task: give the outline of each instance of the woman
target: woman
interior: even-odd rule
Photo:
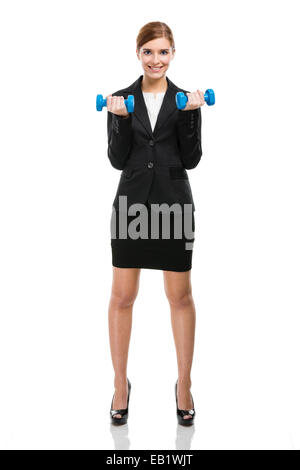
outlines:
[[[114,200],[111,224],[112,235],[111,240],[113,272],[113,282],[109,308],[109,329],[112,360],[115,373],[114,385],[115,389],[110,411],[112,424],[123,424],[127,422],[131,384],[127,378],[127,362],[132,320],[132,310],[138,291],[141,268],[163,270],[165,291],[170,304],[172,329],[176,348],[178,367],[178,379],[175,385],[178,423],[185,425],[193,424],[195,414],[190,377],[193,356],[195,327],[195,308],[192,295],[191,278],[195,207],[186,169],[193,169],[199,162],[202,154],[201,143],[201,107],[205,103],[203,91],[191,93],[178,87],[165,75],[175,54],[174,38],[170,29],[164,22],[149,22],[138,32],[136,53],[144,72],[131,86],[107,96],[108,156],[113,167],[122,171],[116,196]],[[178,91],[186,93],[188,101],[184,110],[177,109],[175,98]],[[124,100],[132,94],[135,102],[134,113],[128,113]],[[136,210],[144,217],[137,217]]]

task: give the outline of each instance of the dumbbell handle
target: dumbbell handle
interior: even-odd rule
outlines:
[[[96,107],[97,111],[102,111],[103,106],[104,107],[107,107],[107,99],[105,98],[100,94],[96,96]],[[134,96],[132,95],[128,95],[128,98],[124,100],[125,105],[127,109],[128,113],[130,113],[134,111]]]
[[[176,95],[176,103],[178,108],[180,109],[184,109],[188,100],[188,98],[186,94],[182,92],[178,92]],[[210,106],[215,104],[215,95],[213,90],[211,89],[207,89],[204,95],[205,102]]]

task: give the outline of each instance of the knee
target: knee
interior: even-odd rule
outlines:
[[[111,296],[110,302],[112,303],[115,308],[127,308],[133,305],[136,298],[136,294],[132,293],[118,293],[114,292]]]
[[[190,305],[192,301],[193,300],[191,291],[186,291],[188,292],[181,293],[177,293],[167,294],[167,296],[170,306],[174,307],[175,308],[183,308]]]

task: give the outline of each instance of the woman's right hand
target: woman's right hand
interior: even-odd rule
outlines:
[[[129,114],[126,107],[124,97],[122,96],[112,96],[111,94],[106,97],[107,105],[107,110],[119,116],[124,117],[124,118],[129,117]]]

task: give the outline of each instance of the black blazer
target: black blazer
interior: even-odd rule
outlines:
[[[182,111],[177,108],[175,98],[177,92],[186,90],[179,88],[167,77],[168,86],[158,116],[153,133],[141,87],[142,74],[136,81],[126,88],[113,93],[113,96],[122,96],[126,99],[128,95],[134,95],[135,106],[134,111],[126,118],[107,112],[108,156],[112,166],[122,171],[113,205],[119,211],[119,195],[127,195],[127,208],[134,203],[145,203],[148,198],[149,203],[168,204],[179,203],[183,211],[183,204],[188,204],[192,206],[185,206],[185,211],[195,210],[194,202],[188,176],[186,169],[191,169],[196,167],[202,155],[201,138],[201,109]]]

